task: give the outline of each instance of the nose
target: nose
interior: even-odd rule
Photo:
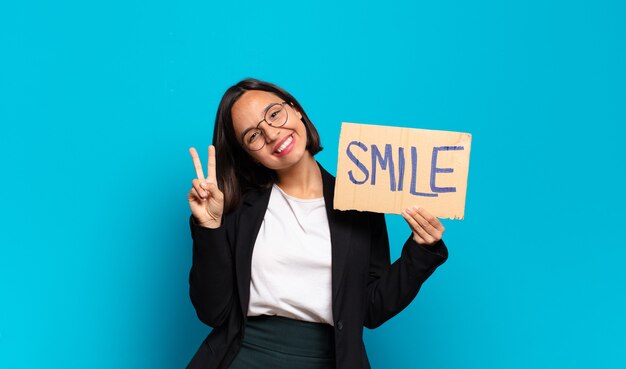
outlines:
[[[262,125],[258,127],[262,130],[264,138],[265,138],[266,142],[270,142],[276,140],[279,136],[280,131],[280,127],[274,127],[270,125],[266,122],[262,122],[266,124],[262,124]]]

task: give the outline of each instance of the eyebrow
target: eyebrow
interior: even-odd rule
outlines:
[[[250,127],[245,130],[244,131],[241,135],[240,140],[241,141],[243,142],[244,137],[250,130],[255,129],[257,128],[259,123],[263,121],[265,119],[265,115],[271,106],[278,104],[281,104],[279,103],[273,102],[275,103],[271,103],[266,106],[263,111],[263,120],[259,121],[256,125],[255,127]]]

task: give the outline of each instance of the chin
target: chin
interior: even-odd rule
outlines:
[[[306,154],[307,152],[306,147],[295,147],[287,156],[283,157],[274,158],[273,165],[269,168],[276,170],[282,169],[286,169],[294,165],[299,163],[306,158]]]

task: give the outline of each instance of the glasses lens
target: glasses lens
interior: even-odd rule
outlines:
[[[244,137],[243,141],[247,148],[252,151],[260,150],[263,146],[265,142],[262,131],[258,129],[253,129],[248,131]]]
[[[266,112],[265,119],[270,125],[276,127],[281,126],[285,124],[287,120],[287,112],[283,104],[275,104]]]

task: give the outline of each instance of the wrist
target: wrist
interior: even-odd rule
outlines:
[[[412,237],[414,242],[420,246],[427,248],[430,248],[437,244],[438,241],[439,243],[439,240],[436,240],[431,243],[424,243],[426,242],[422,239],[421,239],[416,235],[414,233]]]
[[[208,219],[210,220],[200,221],[194,214],[190,217],[192,218],[192,222],[194,225],[212,229],[219,228],[221,225],[221,216],[219,220],[214,220]]]
[[[205,222],[199,223],[197,224],[199,225],[206,228],[215,229],[220,227],[221,225],[221,219],[217,220],[210,220]]]

